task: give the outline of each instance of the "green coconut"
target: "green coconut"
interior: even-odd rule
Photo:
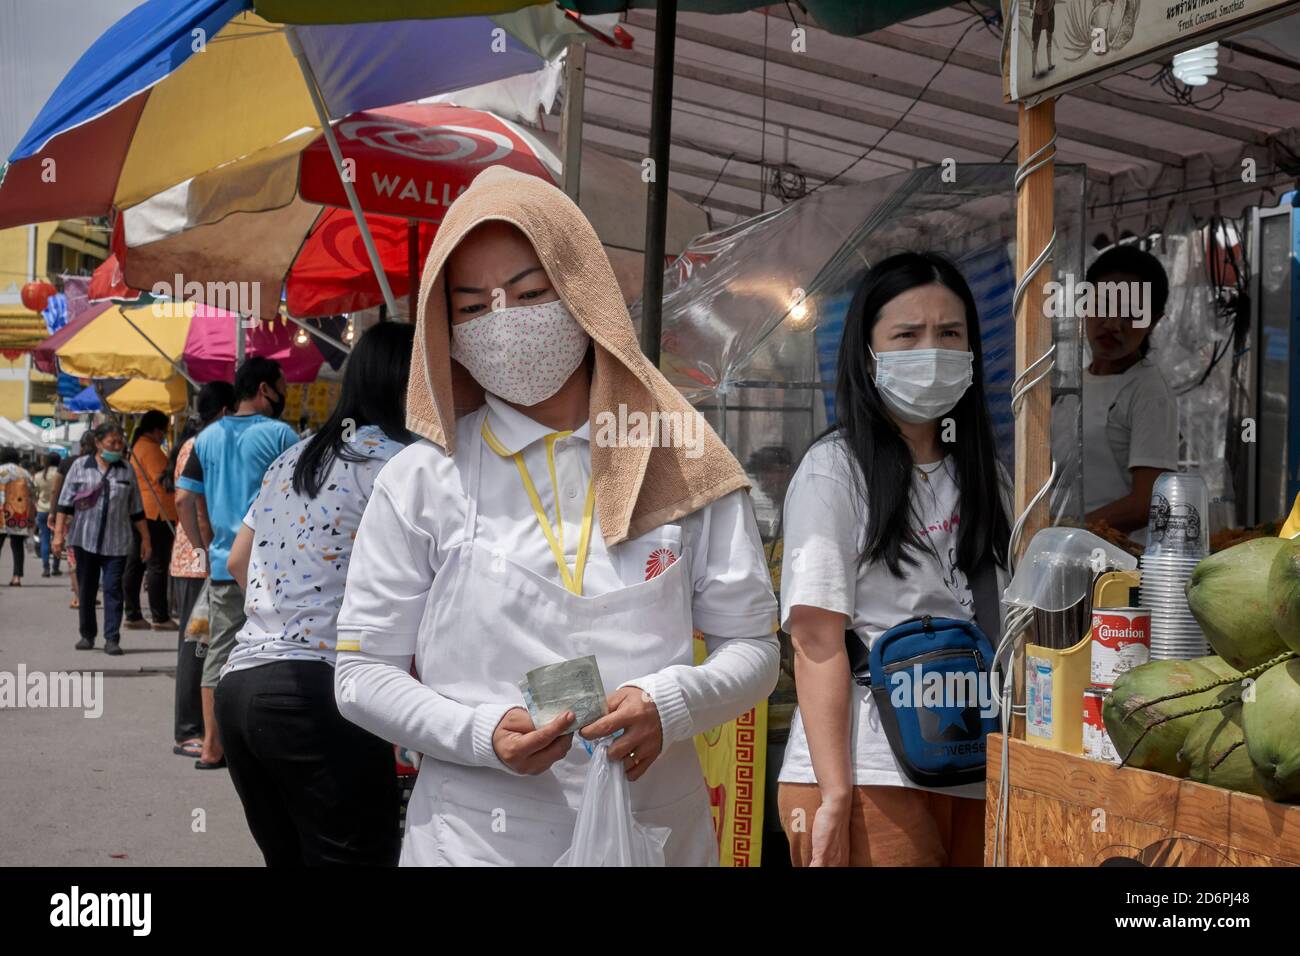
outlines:
[[[1208,656],[1192,659],[1191,663],[1207,668],[1221,678],[1229,678],[1242,679],[1242,673],[1217,655],[1208,655]]]
[[[1149,769],[1180,777],[1188,776],[1191,763],[1180,754],[1183,743],[1201,714],[1188,712],[1214,704],[1221,689],[1213,684],[1222,679],[1215,672],[1192,661],[1162,660],[1141,665],[1119,676],[1103,703],[1102,717],[1111,740],[1121,757],[1128,755],[1137,741],[1142,739],[1127,760],[1127,766]],[[1155,699],[1203,687],[1207,689],[1194,694],[1136,709]]]
[[[1300,652],[1300,540],[1278,539],[1283,542],[1271,562],[1267,585],[1267,598],[1274,627],[1281,641],[1291,650]]]
[[[1300,800],[1300,659],[1290,659],[1266,670],[1243,695],[1242,724],[1250,759],[1262,776],[1269,795],[1278,800]]]
[[[1287,649],[1274,626],[1273,615],[1268,597],[1272,561],[1284,543],[1282,539],[1273,537],[1253,539],[1207,557],[1196,566],[1187,585],[1188,605],[1215,653],[1240,671],[1267,662]]]
[[[1231,685],[1221,689],[1216,697],[1217,702],[1224,705],[1221,710],[1208,711],[1198,716],[1180,749],[1180,758],[1189,762],[1189,779],[1231,790],[1269,796],[1265,779],[1249,757],[1242,728],[1241,685]]]

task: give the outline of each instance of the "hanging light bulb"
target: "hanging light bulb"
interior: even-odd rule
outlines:
[[[787,321],[790,327],[797,331],[801,331],[813,325],[813,308],[807,300],[805,291],[801,288],[796,288],[792,294],[787,307]]]
[[[307,332],[299,326],[294,337],[294,344],[297,346],[304,346],[308,344],[309,340]]]
[[[1219,42],[1215,41],[1175,55],[1172,64],[1172,72],[1177,79],[1189,86],[1202,86],[1207,84],[1209,77],[1217,74],[1218,59],[1217,52]]]
[[[342,337],[345,343],[350,344],[354,341],[355,335],[354,319],[349,318],[348,322]]]

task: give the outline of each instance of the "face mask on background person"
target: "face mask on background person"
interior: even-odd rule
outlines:
[[[500,309],[452,326],[451,356],[463,365],[483,388],[506,401],[523,406],[534,405],[554,395],[578,367],[586,354],[590,339],[561,300],[551,302]]]
[[[101,455],[105,462],[112,464],[119,462],[123,456],[123,452],[118,451],[102,450]]]
[[[956,405],[973,380],[973,355],[971,351],[928,348],[882,352],[878,355],[869,348],[870,353],[875,361],[874,382],[889,410],[904,422],[920,423],[939,419]]]
[[[277,397],[273,400],[269,400],[270,410],[269,418],[276,419],[280,418],[287,404],[287,393],[283,394],[279,393],[272,389],[272,393]]]

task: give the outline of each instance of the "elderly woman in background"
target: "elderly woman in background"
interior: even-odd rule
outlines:
[[[119,424],[109,422],[94,430],[95,453],[78,459],[70,469],[60,491],[54,545],[56,551],[61,550],[67,537],[75,553],[80,595],[80,638],[75,647],[80,650],[92,650],[99,629],[94,606],[102,575],[104,592],[104,651],[110,655],[122,655],[119,640],[123,611],[122,578],[127,556],[132,548],[132,527],[141,535],[141,559],[147,561],[150,554],[150,543],[143,505],[133,469],[125,462],[125,435]],[[75,516],[70,535],[67,529],[69,519]]]

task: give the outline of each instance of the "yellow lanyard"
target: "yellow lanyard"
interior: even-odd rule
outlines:
[[[481,430],[482,436],[490,448],[500,456],[513,458],[525,490],[532,504],[539,525],[549,545],[565,588],[575,595],[581,595],[594,515],[594,482],[589,481],[584,507],[575,567],[572,571],[566,564],[563,545],[564,535],[554,457],[554,443],[560,438],[570,435],[568,431],[552,433],[546,436],[546,447],[551,481],[556,500],[556,523],[554,528],[545,512],[534,483],[524,462],[522,452],[511,453],[494,434],[485,416]]]

